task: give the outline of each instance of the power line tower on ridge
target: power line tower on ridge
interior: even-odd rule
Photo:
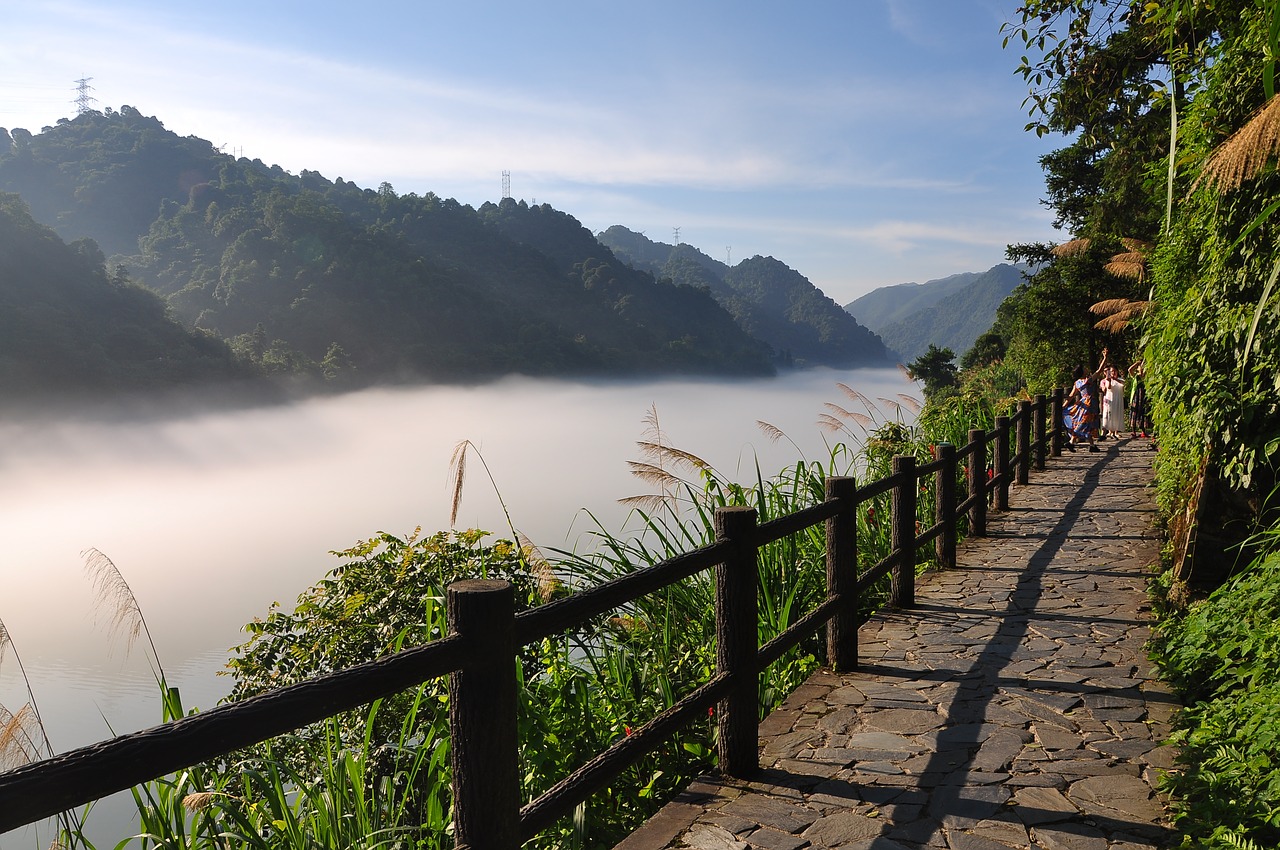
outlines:
[[[508,169],[501,172],[502,178],[502,199],[509,199],[511,196],[511,173]]]
[[[89,84],[93,78],[83,77],[76,81],[76,85],[77,97],[72,101],[76,106],[76,114],[79,115],[86,113],[92,110],[91,104],[97,102],[97,99],[93,97],[88,93],[94,89]]]

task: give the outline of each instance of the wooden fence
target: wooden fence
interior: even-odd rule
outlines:
[[[917,553],[931,542],[939,568],[954,567],[959,517],[966,517],[970,536],[984,536],[988,506],[1007,511],[1011,483],[1027,484],[1030,468],[1044,469],[1046,455],[1060,456],[1062,390],[1021,403],[1013,417],[998,416],[993,431],[971,430],[966,446],[938,445],[935,460],[920,465],[912,456],[895,456],[890,476],[859,487],[852,478],[828,478],[825,502],[759,525],[753,508],[727,507],[715,513],[715,543],[559,600],[516,614],[512,587],[506,581],[459,580],[447,588],[448,636],[423,646],[135,733],[98,743],[0,774],[0,832],[50,817],[121,790],[275,737],[438,677],[448,676],[455,838],[459,849],[510,850],[553,824],[682,727],[715,711],[719,770],[740,777],[758,769],[757,687],[760,672],[824,626],[828,661],[837,671],[856,668],[859,600],[878,580],[890,575],[890,605],[912,607]],[[652,720],[582,766],[538,798],[521,807],[517,754],[515,657],[519,647],[563,632],[707,569],[715,569],[716,674]],[[823,602],[765,645],[757,646],[756,556],[758,548],[820,523],[825,523],[827,596]],[[859,575],[856,510],[862,502],[891,493],[891,554]],[[919,481],[933,475],[936,523],[924,530],[917,527]],[[956,491],[961,461],[968,470],[964,499]]]

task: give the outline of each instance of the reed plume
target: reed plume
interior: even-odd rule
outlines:
[[[1191,193],[1202,183],[1223,193],[1239,188],[1245,182],[1259,175],[1280,148],[1280,98],[1273,97],[1251,117],[1249,121],[1212,152],[1202,165],[1201,172],[1191,186]]]
[[[26,703],[15,714],[0,704],[0,773],[39,760],[41,756],[36,736],[40,730],[40,725],[31,703]]]
[[[1124,329],[1132,321],[1150,309],[1154,302],[1148,301],[1134,301],[1124,298],[1115,298],[1097,302],[1090,307],[1091,312],[1104,317],[1095,323],[1094,327],[1107,332],[1114,333]]]
[[[906,406],[913,411],[913,413],[919,414],[923,408],[923,406],[919,400],[905,393],[898,393],[897,396],[902,402]]]
[[[870,416],[856,412],[847,410],[840,406],[829,402],[825,402],[824,406],[833,412],[837,417],[854,421],[865,430],[873,425],[874,421]]]
[[[532,540],[522,533],[517,533],[516,540],[520,548],[521,556],[528,565],[538,584],[538,594],[543,602],[547,602],[557,596],[563,587],[563,582],[556,574],[553,567]]]
[[[30,681],[20,656],[4,623],[0,619],[0,667],[2,665],[6,651],[12,653],[27,694],[27,702],[24,708],[29,708],[34,724],[34,731],[38,731],[40,740],[43,744],[44,752],[49,756],[53,756],[54,752],[41,716]],[[40,748],[35,746],[36,758],[39,757]]]
[[[677,500],[673,492],[685,483],[670,467],[678,470],[682,468],[699,473],[713,472],[713,467],[700,457],[674,447],[668,441],[660,423],[656,405],[652,402],[642,421],[645,426],[637,445],[644,460],[627,462],[632,475],[645,482],[657,485],[660,491],[656,494],[640,494],[618,499],[619,504],[651,512],[664,507],[671,509],[674,515]]]
[[[788,437],[782,430],[771,424],[762,420],[757,420],[756,424],[759,429],[772,443],[776,443],[781,439]]]
[[[495,492],[513,538],[519,537],[509,511],[492,473],[478,447],[468,439],[464,439],[455,446],[450,462],[451,495],[450,528],[456,528],[457,519],[461,504],[466,474],[467,455],[473,452],[479,460]]]
[[[163,668],[154,642],[135,594],[120,571],[109,557],[99,550],[92,547],[81,552],[85,560],[85,570],[93,583],[96,594],[95,616],[105,611],[110,617],[108,631],[115,636],[123,635],[126,645],[126,655],[130,652],[138,637],[143,634],[150,648],[158,679],[163,683],[165,679]]]
[[[1066,258],[1076,256],[1081,254],[1088,250],[1092,243],[1090,239],[1086,238],[1077,238],[1061,244],[1054,247],[1051,252],[1055,257],[1062,258]]]

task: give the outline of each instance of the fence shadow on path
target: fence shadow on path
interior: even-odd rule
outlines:
[[[1010,846],[1082,849],[1162,847],[1174,839],[1151,783],[1172,762],[1169,747],[1158,747],[1177,702],[1152,675],[1144,651],[1148,635],[1147,568],[1157,555],[1146,443],[1124,440],[1099,453],[1077,452],[1015,490],[1009,511],[993,515],[986,539],[967,539],[958,552],[956,568],[922,576],[914,608],[879,614],[860,629],[860,666],[853,674],[818,673],[761,724],[762,771],[749,779],[705,778],[619,848],[824,848],[1007,850]]]

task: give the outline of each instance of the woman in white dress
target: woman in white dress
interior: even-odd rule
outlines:
[[[1124,413],[1124,381],[1118,369],[1114,366],[1108,365],[1105,369],[1105,374],[1099,385],[1102,403],[1101,438],[1118,438],[1125,428]]]

